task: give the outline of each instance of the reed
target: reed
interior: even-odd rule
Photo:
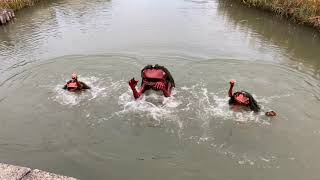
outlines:
[[[320,29],[320,0],[237,0],[249,6],[259,8],[265,9],[276,13],[280,15],[288,18],[291,19],[296,22],[302,24],[307,24],[315,27]]]
[[[0,9],[7,9],[18,10],[23,8],[27,6],[31,6],[36,2],[40,0],[0,0]]]

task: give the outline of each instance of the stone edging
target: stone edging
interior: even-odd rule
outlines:
[[[78,180],[76,179],[71,177],[63,176],[51,173],[36,169],[33,170],[29,168],[5,164],[0,163],[0,180]]]

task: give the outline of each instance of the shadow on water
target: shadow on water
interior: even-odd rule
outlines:
[[[248,38],[252,36],[252,34],[258,38],[263,42],[271,42],[276,46],[286,51],[288,58],[297,62],[306,64],[319,73],[320,65],[319,57],[320,37],[320,33],[312,28],[301,25],[294,24],[293,22],[289,22],[285,19],[274,15],[274,14],[263,11],[256,9],[250,8],[236,2],[232,2],[228,0],[224,1],[220,0],[217,9],[218,13],[226,18],[232,28],[239,29],[243,32],[247,34]],[[255,41],[251,43],[254,45]]]

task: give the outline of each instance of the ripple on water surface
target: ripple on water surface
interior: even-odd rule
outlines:
[[[30,64],[20,73],[4,82],[0,89],[1,95],[0,108],[6,125],[1,128],[1,136],[7,137],[7,141],[14,141],[18,144],[27,141],[30,147],[40,147],[43,141],[54,142],[54,149],[71,155],[74,150],[72,144],[77,144],[77,153],[86,155],[94,165],[97,158],[104,162],[106,157],[119,159],[126,157],[130,159],[134,154],[123,151],[129,148],[134,152],[143,152],[147,153],[160,152],[159,157],[172,151],[182,151],[186,153],[208,153],[215,157],[229,157],[235,164],[269,168],[276,168],[291,161],[310,158],[298,149],[309,144],[305,137],[298,136],[296,132],[303,131],[302,127],[312,129],[315,133],[320,127],[314,119],[320,118],[316,110],[319,106],[319,101],[315,95],[319,92],[319,87],[314,85],[318,80],[289,67],[262,63],[232,60],[210,60],[194,62],[178,57],[144,57],[125,55],[101,55],[99,56],[70,56],[57,58],[41,64]],[[133,97],[127,82],[132,77],[139,79],[141,67],[149,63],[155,64],[159,60],[171,71],[177,84],[172,97],[166,98],[156,94],[147,95],[136,101]],[[279,116],[272,119],[265,117],[262,112],[257,114],[250,112],[234,112],[230,110],[227,97],[228,81],[234,78],[238,80],[237,91],[242,89],[252,92],[264,111],[272,109],[278,112]],[[79,75],[79,80],[83,81],[90,85],[93,89],[77,94],[68,92],[61,89],[63,85],[75,70]],[[26,130],[21,131],[22,138],[15,139],[15,132],[8,129],[17,129],[18,127]],[[128,145],[128,141],[136,141],[144,138],[147,149],[143,148],[140,143]],[[291,137],[300,143],[284,144],[288,140],[284,137]],[[180,157],[182,161],[193,161],[187,157]],[[157,142],[161,142],[161,149],[152,149],[159,146]],[[40,131],[31,131],[35,126]],[[106,148],[110,151],[105,157]],[[313,132],[310,136],[317,136]]]

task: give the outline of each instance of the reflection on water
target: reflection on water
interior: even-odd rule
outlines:
[[[250,46],[257,46],[262,49],[264,44],[272,43],[275,49],[281,49],[288,59],[306,64],[308,66],[312,66],[312,70],[318,73],[320,68],[319,55],[320,39],[319,32],[312,28],[288,22],[286,19],[282,19],[271,14],[254,9],[245,7],[241,4],[229,1],[219,1],[218,8],[218,13],[228,19],[233,28],[239,29],[247,35],[250,42]]]

